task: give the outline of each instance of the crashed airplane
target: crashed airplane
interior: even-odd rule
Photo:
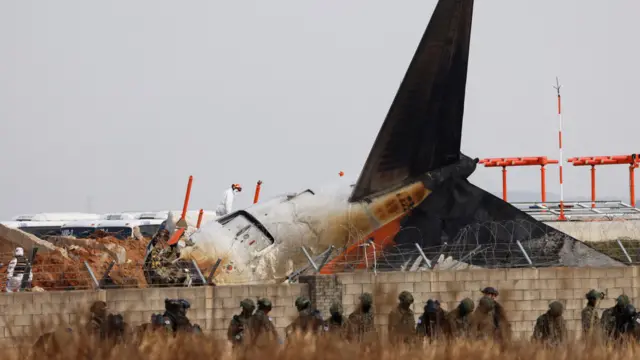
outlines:
[[[275,198],[232,213],[206,224],[189,237],[193,244],[182,249],[181,258],[196,261],[202,270],[218,265],[215,277],[217,283],[242,283],[282,281],[309,265],[315,257],[314,270],[323,273],[343,271],[347,267],[371,265],[371,260],[378,260],[378,266],[397,268],[402,261],[390,260],[421,249],[426,258],[445,255],[477,266],[496,267],[528,266],[531,259],[538,266],[623,266],[623,264],[544,224],[468,181],[478,161],[461,154],[460,150],[473,6],[473,0],[439,0],[357,182],[340,190],[319,192],[308,190]]]

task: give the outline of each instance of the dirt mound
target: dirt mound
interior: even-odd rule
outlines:
[[[94,285],[90,275],[84,264],[86,262],[93,272],[97,280],[101,280],[113,259],[108,253],[99,250],[77,246],[69,246],[59,250],[37,254],[33,264],[33,280],[32,285],[40,287],[47,291],[56,290],[91,289]],[[105,237],[90,240],[102,244],[112,244],[120,246],[126,249],[126,260],[124,264],[114,265],[109,274],[107,282],[119,287],[147,287],[142,268],[147,241],[129,240],[122,240],[112,237]],[[6,266],[13,257],[13,247],[0,241],[0,261]],[[2,273],[0,289],[4,290],[6,286],[6,272]],[[68,258],[62,254],[65,250]]]

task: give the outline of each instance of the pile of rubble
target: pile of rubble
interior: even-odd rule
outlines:
[[[0,224],[0,262],[4,268],[13,257],[13,251],[18,246],[24,248],[26,257],[30,254],[33,247],[38,247],[38,251],[33,262],[33,289],[42,291],[80,289],[90,289],[94,287],[94,282],[87,268],[91,270],[98,281],[105,280],[106,283],[121,287],[143,287],[147,285],[143,274],[142,265],[146,250],[147,240],[122,240],[99,234],[92,239],[77,239],[69,237],[49,237],[44,240],[20,230],[8,228]],[[1,271],[0,276],[0,290],[4,292],[6,284],[6,271]],[[114,263],[106,277],[104,276],[113,261]]]

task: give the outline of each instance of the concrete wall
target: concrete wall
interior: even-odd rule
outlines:
[[[189,315],[192,320],[217,336],[224,337],[231,317],[239,311],[239,302],[244,298],[268,297],[275,304],[271,315],[280,332],[296,315],[294,301],[297,296],[306,294],[326,317],[331,303],[336,300],[343,304],[346,313],[353,312],[361,292],[372,292],[375,296],[376,321],[382,333],[386,333],[387,316],[397,301],[398,292],[405,290],[411,291],[415,297],[414,310],[418,316],[425,301],[430,298],[439,299],[445,309],[452,310],[463,297],[479,299],[480,289],[486,286],[496,287],[500,292],[499,300],[506,309],[518,337],[529,337],[537,317],[546,311],[550,302],[557,299],[565,303],[566,309],[565,315],[571,331],[576,334],[580,312],[585,304],[584,294],[593,287],[607,293],[607,299],[602,302],[601,308],[610,307],[618,295],[625,293],[639,306],[640,279],[638,267],[618,268],[568,268],[469,270],[431,272],[353,273],[334,275],[301,277],[300,284],[289,285],[204,287],[198,288],[144,289],[4,294],[0,294],[0,339],[9,340],[12,330],[14,335],[25,335],[37,330],[37,324],[42,321],[73,322],[78,314],[83,313],[92,300],[105,300],[112,312],[122,312],[129,323],[134,325],[149,321],[151,313],[162,311],[164,298],[187,298],[193,304]]]
[[[79,316],[85,317],[92,301],[99,300],[106,301],[110,312],[122,313],[129,324],[138,325],[150,321],[151,314],[164,311],[164,298],[183,298],[190,301],[191,307],[188,315],[193,323],[198,323],[206,331],[221,337],[226,337],[226,330],[233,315],[239,313],[241,300],[248,297],[254,299],[266,297],[272,300],[273,308],[270,314],[276,326],[280,332],[294,319],[297,313],[293,305],[296,297],[303,295],[308,296],[308,286],[304,284],[253,286],[232,286],[185,288],[141,289],[31,293],[0,293],[0,343],[10,343],[12,336],[27,336],[49,330],[50,326],[42,330],[39,325],[45,322],[75,324]]]
[[[626,238],[640,240],[640,220],[623,220],[619,221],[545,221],[546,224],[575,238],[582,241],[592,241],[594,242],[615,240],[621,238]]]

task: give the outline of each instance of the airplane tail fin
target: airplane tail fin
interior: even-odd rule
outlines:
[[[411,62],[351,195],[350,202],[358,201],[364,198],[413,181],[430,171],[456,163],[460,158],[460,148],[472,17],[474,0],[439,0],[430,21]]]

